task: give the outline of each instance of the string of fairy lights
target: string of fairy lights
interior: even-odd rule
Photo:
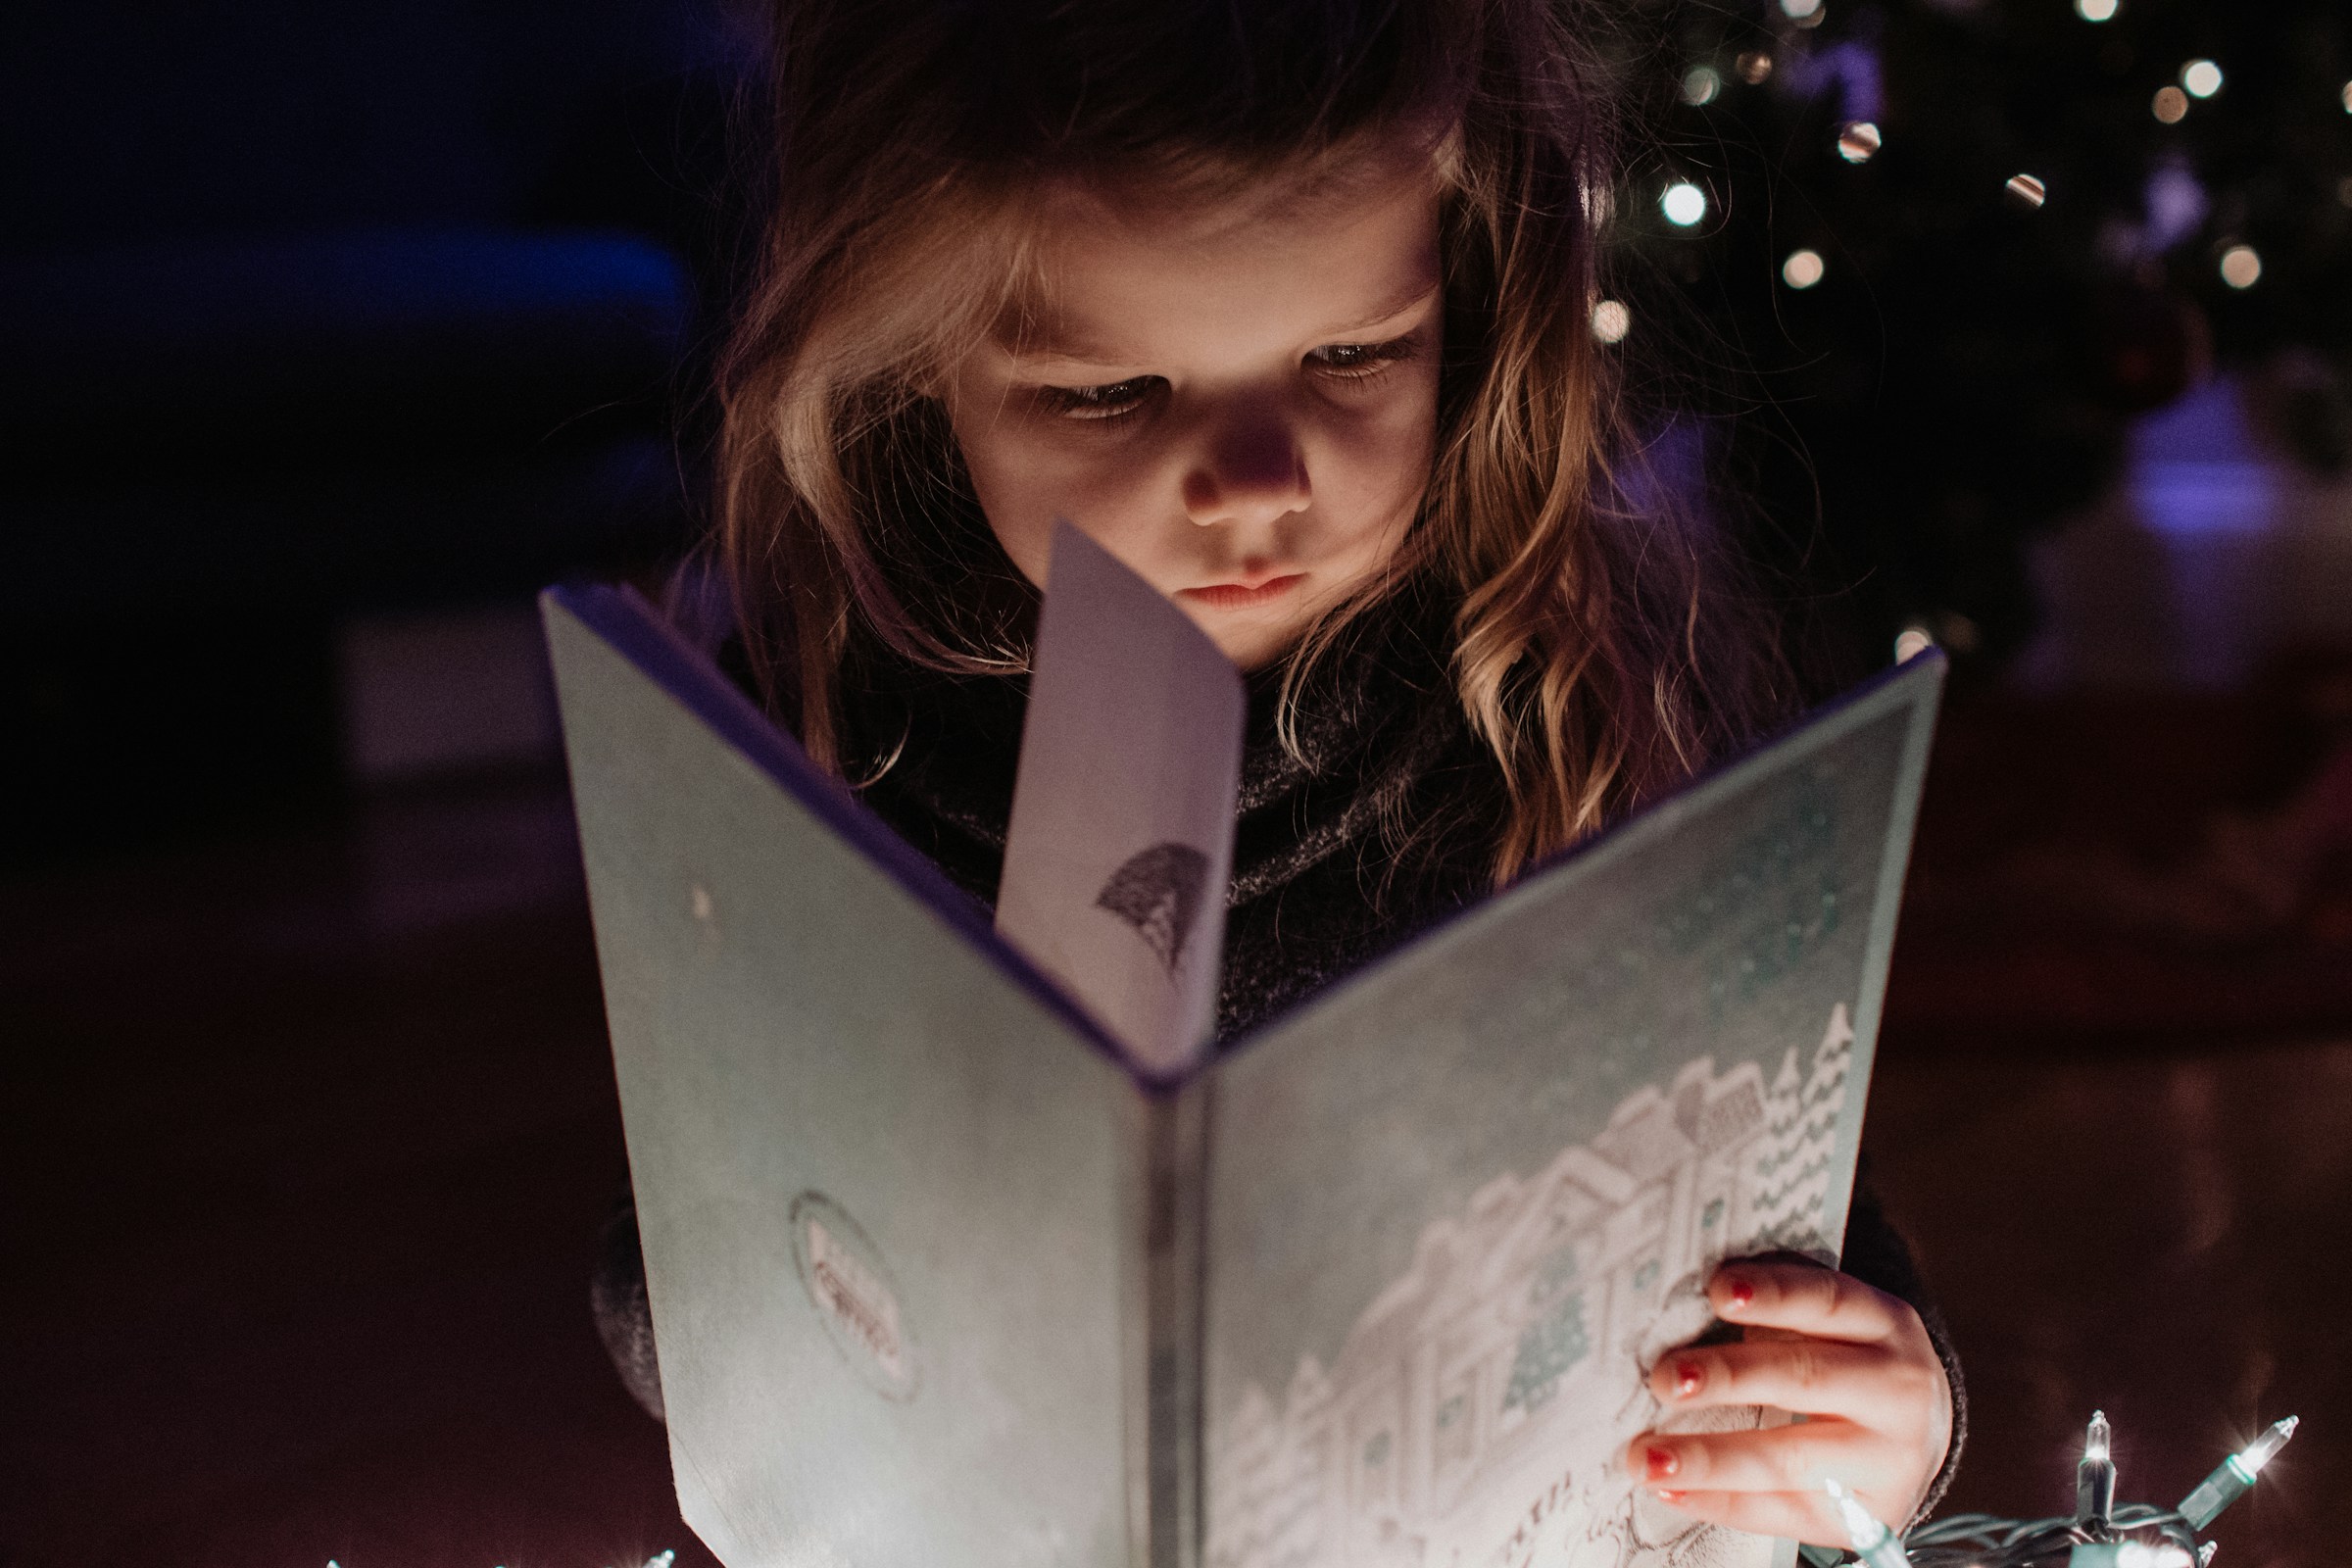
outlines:
[[[2018,1521],[1981,1513],[1956,1514],[1922,1524],[1901,1537],[1867,1512],[1836,1480],[1827,1482],[1852,1544],[1851,1556],[1807,1546],[1803,1556],[1815,1568],[1857,1562],[1865,1568],[2211,1568],[2217,1544],[2199,1537],[2223,1511],[2252,1489],[2263,1470],[2293,1436],[2299,1423],[2293,1415],[2277,1422],[2243,1448],[2229,1455],[2173,1508],[2117,1501],[2111,1426],[2102,1412],[2093,1412],[2077,1471],[2077,1507],[2074,1515]]]
[[[2077,1508],[2072,1516],[2018,1521],[1981,1513],[1962,1513],[1924,1523],[1901,1537],[1866,1510],[1835,1478],[1825,1482],[1852,1544],[1850,1554],[1805,1545],[1799,1554],[1808,1568],[2212,1568],[2217,1546],[2198,1538],[2226,1508],[2252,1490],[2258,1477],[2297,1431],[2298,1417],[2282,1418],[2223,1461],[2173,1508],[2117,1501],[2111,1427],[2102,1411],[2092,1413],[2077,1473]],[[641,1568],[673,1568],[676,1552],[665,1549],[645,1560]]]

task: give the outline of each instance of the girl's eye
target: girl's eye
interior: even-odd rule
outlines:
[[[1136,412],[1165,382],[1158,376],[1138,376],[1123,381],[1088,387],[1040,387],[1039,400],[1047,411],[1059,416],[1082,419],[1111,419]]]
[[[1415,351],[1414,339],[1407,337],[1373,344],[1348,344],[1328,345],[1311,351],[1307,358],[1311,367],[1324,374],[1338,379],[1360,380],[1375,375],[1396,364],[1412,358]]]

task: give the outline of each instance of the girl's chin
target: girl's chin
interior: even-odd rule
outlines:
[[[1296,647],[1303,634],[1307,621],[1287,616],[1254,624],[1242,624],[1239,616],[1194,614],[1196,620],[1221,653],[1243,672],[1251,672],[1277,662]]]

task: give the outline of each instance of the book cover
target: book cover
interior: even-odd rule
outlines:
[[[1834,1259],[1842,1229],[1900,885],[1942,671],[1937,656],[1916,659],[1209,1056],[1203,1053],[1230,838],[1240,688],[1181,614],[1071,531],[1058,542],[1049,597],[1001,912],[1004,928],[868,814],[632,594],[593,588],[545,596],[644,1247],[676,1480],[686,1519],[730,1568],[784,1562],[1134,1565],[1764,1566],[1786,1545],[1697,1526],[1639,1496],[1613,1456],[1656,1416],[1641,1378],[1651,1356],[1706,1326],[1698,1286],[1717,1258],[1776,1247]]]

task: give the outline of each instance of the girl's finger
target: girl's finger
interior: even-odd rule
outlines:
[[[1805,1334],[1859,1343],[1885,1342],[1907,1332],[1917,1324],[1916,1313],[1898,1299],[1837,1271],[1811,1264],[1744,1260],[1722,1265],[1711,1279],[1708,1290],[1711,1305],[1720,1318],[1735,1324],[1785,1329]]]
[[[1718,1493],[1824,1493],[1822,1482],[1833,1478],[1866,1499],[1900,1489],[1908,1479],[1895,1473],[1903,1467],[1900,1455],[1881,1437],[1843,1421],[1831,1420],[1730,1433],[1642,1435],[1629,1446],[1624,1462],[1639,1483],[1654,1488]]]
[[[1705,1522],[1838,1549],[1847,1549],[1850,1544],[1826,1496],[1792,1493],[1736,1493],[1652,1489],[1650,1494],[1671,1507]]]
[[[1886,1346],[1800,1337],[1684,1348],[1666,1353],[1650,1373],[1650,1388],[1666,1410],[1733,1405],[1768,1405],[1802,1414],[1840,1416],[1870,1427],[1895,1427],[1915,1418],[1915,1411],[1938,1396],[1933,1380],[1941,1367],[1932,1360],[1900,1357]]]

